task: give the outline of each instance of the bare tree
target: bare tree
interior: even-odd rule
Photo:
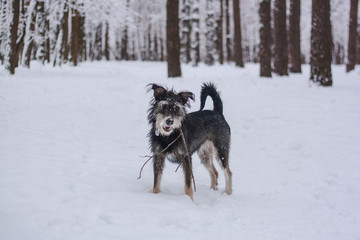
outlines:
[[[271,0],[262,0],[260,3],[259,13],[260,17],[260,44],[259,49],[260,69],[260,76],[265,77],[271,77],[271,23],[271,6]]]
[[[330,10],[330,0],[312,0],[312,17],[311,40],[311,56],[310,60],[311,70],[310,80],[317,82],[323,86],[332,86],[333,81],[332,76],[331,68],[332,54],[332,48],[333,46],[331,33]]]
[[[350,15],[349,31],[348,46],[348,61],[346,65],[346,71],[348,72],[354,69],[354,67],[356,63],[357,41],[357,25],[358,5],[358,0],[351,0]]]
[[[180,57],[180,48],[179,25],[179,20],[178,16],[179,8],[179,0],[167,0],[166,10],[167,8],[166,27],[167,58],[168,68],[168,77],[177,77],[181,76]]]
[[[288,30],[289,40],[289,52],[290,68],[290,72],[299,73],[301,73],[301,60],[300,39],[300,9],[301,3],[300,5],[301,0],[290,0],[290,7],[289,26]]]
[[[234,21],[234,59],[236,66],[240,67],[244,67],[243,57],[242,52],[242,45],[241,30],[240,11],[240,7],[239,0],[233,0]]]
[[[275,0],[274,5],[274,72],[280,75],[288,75],[288,61],[287,42],[286,19],[286,0]]]

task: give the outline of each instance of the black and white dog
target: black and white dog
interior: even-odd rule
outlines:
[[[201,92],[201,103],[200,110],[187,114],[186,107],[189,107],[189,99],[194,100],[194,93],[184,91],[177,93],[173,90],[168,90],[161,86],[154,84],[149,85],[154,93],[149,111],[148,120],[152,127],[148,135],[153,156],[154,184],[152,191],[154,193],[159,193],[162,174],[164,167],[165,159],[175,163],[181,164],[185,175],[185,193],[193,200],[192,175],[192,170],[191,159],[187,159],[187,150],[190,157],[196,150],[202,162],[209,171],[211,180],[211,184],[210,188],[216,190],[217,184],[218,173],[213,163],[214,155],[223,169],[225,174],[226,184],[225,193],[232,194],[232,174],[229,168],[230,128],[223,115],[223,103],[213,83],[207,84],[203,84]],[[203,110],[207,96],[212,98],[214,106],[214,110]],[[186,149],[184,143],[179,136],[182,130],[187,147]]]

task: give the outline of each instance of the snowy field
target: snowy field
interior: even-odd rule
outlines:
[[[190,239],[303,240],[360,240],[360,68],[346,75],[344,66],[333,66],[334,87],[324,88],[309,84],[309,66],[303,66],[303,74],[293,74],[289,77],[258,78],[259,65],[249,64],[243,70],[231,66],[201,67],[182,66],[183,78],[166,79],[166,63],[122,62],[96,62],[82,64],[78,67],[64,66],[55,68],[34,63],[30,70],[20,67],[12,78],[0,65],[0,240],[41,240]],[[199,109],[199,95],[201,82],[214,81],[223,95],[224,114],[232,129],[232,147],[230,157],[230,167],[233,173],[233,196],[223,195],[224,177],[219,168],[219,191],[209,190],[210,178],[195,154],[193,161],[197,191],[194,195],[195,205],[184,193],[183,175],[181,170],[175,173],[176,165],[167,163],[162,183],[162,192],[156,195],[148,192],[152,188],[153,176],[151,164],[146,165],[141,179],[137,180],[140,168],[146,159],[138,157],[150,154],[146,137],[149,127],[146,119],[151,93],[146,93],[146,84],[159,83],[176,89],[193,91],[197,95],[191,111]],[[210,99],[206,107],[213,108]]]

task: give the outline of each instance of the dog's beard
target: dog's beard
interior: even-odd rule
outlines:
[[[161,135],[164,136],[168,136],[172,134],[174,130],[178,129],[181,127],[181,123],[183,119],[184,118],[178,117],[173,118],[174,123],[170,126],[169,127],[166,123],[166,120],[169,119],[169,116],[165,116],[161,114],[160,114],[156,116],[155,129],[155,135],[157,136]]]

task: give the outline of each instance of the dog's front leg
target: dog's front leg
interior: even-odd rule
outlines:
[[[153,161],[154,179],[154,185],[152,191],[152,192],[156,194],[160,192],[160,186],[163,170],[164,169],[165,155],[163,154],[155,154],[154,160]]]
[[[193,201],[193,196],[192,179],[192,170],[191,159],[189,159],[186,157],[184,157],[182,163],[184,173],[185,177],[185,194],[188,195]]]

